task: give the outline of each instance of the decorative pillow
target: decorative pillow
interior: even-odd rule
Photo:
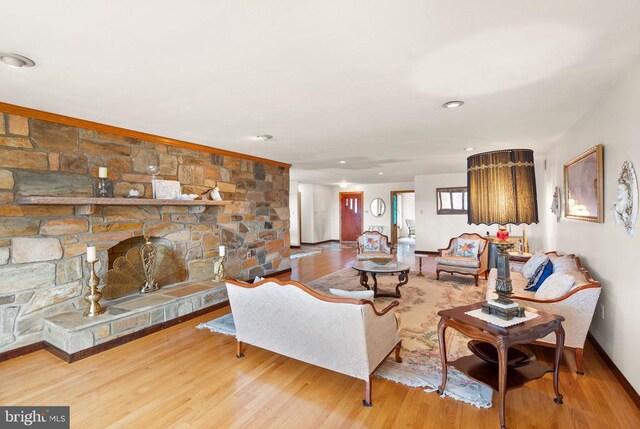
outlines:
[[[373,301],[374,297],[374,290],[354,291],[348,291],[339,289],[329,288],[329,292],[333,295],[345,298],[358,299],[364,299],[368,300]]]
[[[571,270],[573,271],[568,271],[564,273],[570,275],[574,278],[574,284],[572,288],[572,289],[589,283],[585,276],[582,272],[575,270]]]
[[[455,255],[461,257],[468,257],[477,258],[479,247],[479,240],[467,240],[458,238],[455,249]]]
[[[369,251],[380,251],[380,237],[375,235],[366,235],[364,238],[364,244],[363,246],[364,250]]]
[[[572,287],[575,281],[575,279],[571,275],[564,273],[553,273],[548,277],[535,293],[535,299],[553,299],[558,298],[566,294]]]
[[[537,291],[538,289],[548,277],[552,274],[553,270],[553,265],[551,261],[547,260],[540,265],[535,272],[526,285],[525,290],[530,291]]]
[[[522,268],[522,273],[525,278],[531,278],[535,273],[538,267],[544,262],[549,260],[548,256],[543,253],[542,251],[538,251],[526,262]]]
[[[561,272],[565,273],[574,271],[578,271],[575,259],[568,256],[564,256],[556,258],[552,259],[553,267],[553,272]]]

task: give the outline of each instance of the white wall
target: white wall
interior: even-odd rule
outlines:
[[[313,214],[314,204],[313,205],[314,197],[313,198],[314,190],[314,185],[300,183],[298,187],[300,192],[301,214],[301,223],[300,227],[301,231],[301,238],[303,243],[314,243],[314,218]]]
[[[315,190],[314,195],[314,243],[330,240],[338,239],[335,226],[338,221],[337,211],[339,206],[337,188],[336,186],[314,185]]]
[[[467,173],[453,173],[449,174],[425,175],[415,176],[416,196],[416,251],[435,251],[448,245],[450,239],[459,235],[464,232],[475,233],[485,236],[488,230],[491,236],[497,232],[498,225],[487,226],[483,225],[468,225],[467,220],[467,215],[436,215],[437,207],[436,188],[451,187],[465,187],[467,183]],[[544,178],[544,159],[536,156],[535,164],[538,195],[538,208],[540,221],[538,225],[526,226],[529,238],[529,250],[533,252],[546,249],[545,244],[543,217],[551,203],[547,203],[544,196],[546,188]],[[507,225],[511,236],[522,236],[524,226],[514,225]]]
[[[390,195],[391,191],[410,190],[414,189],[414,182],[398,182],[394,183],[357,185],[352,185],[345,188],[337,188],[336,195],[339,195],[339,192],[364,192],[364,211],[363,226],[366,231],[370,225],[379,225],[384,226],[384,234],[391,235],[389,230],[391,223],[390,209],[391,207]],[[371,201],[376,198],[380,198],[385,202],[386,208],[385,213],[380,217],[376,217],[371,214],[370,209]],[[338,213],[336,227],[339,235],[340,229]]]
[[[488,227],[484,225],[479,226],[467,225],[467,215],[436,215],[436,188],[449,187],[461,187],[466,186],[466,173],[454,173],[450,174],[428,175],[415,176],[416,199],[415,203],[416,217],[416,251],[435,251],[440,248],[445,248],[451,238],[459,235],[464,232],[474,232],[484,236],[488,230],[492,236],[497,230],[497,226]],[[520,228],[512,228],[512,235],[519,235]]]
[[[290,246],[300,246],[300,230],[298,210],[298,201],[299,183],[296,181],[290,181],[289,198],[290,222]]]
[[[546,203],[549,207],[554,186],[559,185],[566,196],[563,181],[563,164],[586,150],[600,143],[604,145],[604,177],[605,223],[601,224],[572,220],[564,218],[558,223],[554,219],[547,223],[546,238],[550,248],[578,254],[594,278],[602,282],[603,287],[600,302],[605,307],[605,319],[599,306],[590,329],[592,334],[637,391],[640,391],[640,372],[637,364],[640,347],[638,328],[640,324],[640,286],[640,265],[637,260],[640,253],[640,239],[638,234],[629,238],[623,227],[615,224],[612,212],[612,204],[615,200],[617,181],[623,160],[632,160],[637,173],[640,173],[640,63],[636,63],[634,67],[618,81],[609,94],[598,102],[594,109],[583,118],[554,146],[548,158]]]
[[[400,237],[407,237],[409,232],[405,219],[411,219],[415,220],[415,193],[406,193],[404,194],[398,194],[401,217],[398,219],[401,226],[399,234]]]
[[[338,239],[336,225],[338,222],[338,201],[337,186],[332,186],[302,183],[298,185],[301,194],[300,198],[301,202],[301,219],[302,243],[316,243],[324,241]]]

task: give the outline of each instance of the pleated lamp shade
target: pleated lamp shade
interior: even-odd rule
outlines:
[[[467,161],[468,189],[468,224],[504,225],[511,224],[527,224],[538,223],[537,198],[533,151],[526,149],[513,149],[481,153],[468,157]]]

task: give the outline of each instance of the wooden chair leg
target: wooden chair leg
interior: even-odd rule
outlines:
[[[575,351],[576,369],[576,373],[582,375],[584,375],[583,364],[583,349],[581,348],[576,348]]]
[[[401,346],[401,342],[399,342],[397,346],[395,348],[395,358],[396,362],[401,363],[402,361],[401,357],[400,356]]]
[[[475,282],[475,286],[478,286],[478,283],[479,275],[474,275]]]
[[[366,382],[365,389],[365,398],[363,401],[363,406],[368,407],[372,407],[371,397],[371,393],[372,387],[371,388],[372,380],[371,374]]]
[[[436,272],[437,278],[435,279],[439,280],[439,275],[440,271],[438,269]]]
[[[242,358],[244,357],[243,348],[243,342],[239,341],[237,341],[237,348],[236,357],[238,358]]]
[[[486,281],[488,278],[488,272],[486,269],[484,273],[485,279]]]

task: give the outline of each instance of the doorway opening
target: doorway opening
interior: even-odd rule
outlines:
[[[416,232],[415,223],[415,190],[400,190],[398,191],[391,191],[391,221],[390,238],[392,243],[415,245],[415,236]]]
[[[340,237],[340,241],[354,242],[358,236],[362,234],[363,230],[363,192],[340,192],[340,228],[341,232]]]

